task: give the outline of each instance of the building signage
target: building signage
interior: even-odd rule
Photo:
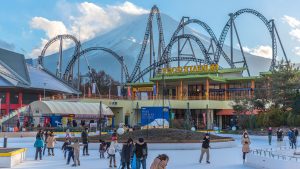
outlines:
[[[167,74],[184,73],[202,73],[217,72],[219,68],[219,65],[217,64],[212,64],[210,65],[200,65],[190,66],[176,67],[166,68],[162,68],[162,72],[163,74]]]
[[[133,88],[133,92],[148,92],[153,91],[153,87],[140,87],[136,88]]]
[[[146,125],[160,127],[163,125],[163,121],[165,121],[165,125],[168,125],[169,123],[169,107],[141,107],[141,125],[144,126]]]

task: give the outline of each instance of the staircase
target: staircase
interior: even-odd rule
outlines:
[[[19,114],[17,113],[25,112],[27,108],[27,106],[24,106],[20,108],[11,112],[9,115],[3,116],[0,120],[0,124],[2,127],[2,124],[9,120],[13,118],[17,115]]]

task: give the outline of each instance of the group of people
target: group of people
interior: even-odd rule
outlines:
[[[291,129],[293,128],[290,128],[287,133],[290,148],[295,149],[297,148],[297,138],[299,134],[299,132],[297,128]],[[281,147],[283,143],[284,139],[284,134],[285,136],[283,129],[279,128],[278,128],[276,132],[277,138],[277,142],[279,147]],[[273,133],[272,130],[271,126],[268,130],[269,145],[271,145]]]
[[[42,154],[44,157],[46,149],[47,147],[48,151],[48,156],[54,156],[54,148],[56,141],[55,137],[54,136],[53,132],[46,131],[44,132],[41,130],[39,130],[36,136],[36,140],[34,144],[35,149],[36,147],[35,160],[38,160],[38,157],[41,161],[42,159]]]
[[[105,152],[107,152],[107,158],[109,158],[109,167],[117,167],[116,157],[116,153],[120,152],[119,153],[121,158],[121,168],[123,169],[127,168],[128,169],[132,168],[133,165],[137,169],[146,169],[146,162],[148,154],[148,148],[147,144],[144,140],[143,138],[139,138],[135,144],[133,140],[134,139],[129,138],[123,145],[121,149],[118,143],[117,138],[113,133],[112,137],[112,141],[109,143],[107,143],[102,140],[100,140],[100,144],[99,148],[100,156],[101,159],[105,158]],[[169,158],[166,154],[162,154],[157,156],[151,165],[150,169],[165,169],[167,165]]]
[[[148,147],[146,143],[143,138],[139,138],[135,144],[133,139],[129,138],[125,144],[121,147],[117,140],[117,133],[112,134],[111,142],[106,142],[100,139],[99,151],[100,155],[100,159],[109,158],[109,167],[117,167],[116,155],[119,153],[121,158],[120,166],[124,169],[130,169],[133,165],[137,169],[146,169],[146,162],[148,154]],[[81,137],[82,145],[78,138],[72,138],[68,131],[66,134],[65,140],[62,146],[63,153],[64,159],[67,160],[66,164],[69,165],[72,159],[74,163],[72,166],[80,166],[80,147],[83,146],[83,156],[89,156],[88,149],[89,139],[88,132],[88,128],[86,128],[81,132]],[[56,141],[53,132],[39,130],[36,136],[36,140],[33,146],[36,148],[35,159],[36,160],[40,159],[40,161],[45,154],[46,147],[48,150],[48,156],[54,156],[54,149]],[[165,154],[161,154],[156,157],[151,165],[150,169],[165,169],[170,158]],[[107,154],[107,157],[104,155]]]

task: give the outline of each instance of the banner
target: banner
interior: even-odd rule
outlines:
[[[153,88],[153,96],[156,96],[156,85],[154,85]]]
[[[130,98],[131,94],[131,91],[129,86],[128,85],[127,92],[127,93]]]
[[[203,117],[203,123],[205,127],[206,125],[206,113],[202,113]]]
[[[92,94],[95,94],[96,92],[96,83],[92,83]]]
[[[141,125],[144,126],[146,125],[159,127],[163,126],[163,121],[165,121],[165,126],[168,126],[169,124],[169,107],[141,107]]]
[[[117,90],[119,98],[121,95],[121,86],[117,86]]]

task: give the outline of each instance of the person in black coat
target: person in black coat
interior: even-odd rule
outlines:
[[[123,169],[125,169],[125,166],[127,166],[127,169],[130,169],[130,164],[133,154],[133,141],[130,137],[128,140],[123,146],[121,154],[122,168]]]
[[[146,169],[146,161],[148,153],[148,150],[147,143],[143,141],[145,140],[143,138],[139,138],[138,142],[135,145],[134,154],[135,152],[136,158],[136,169],[140,169],[141,164],[142,166],[143,167],[141,168]]]
[[[83,149],[83,156],[87,155],[88,156],[89,156],[88,149],[88,128],[84,128],[86,129],[83,131],[82,131],[81,135],[83,146],[84,144]]]
[[[210,163],[209,158],[211,156],[209,156],[210,140],[209,134],[207,133],[203,139],[202,144],[201,154],[199,162],[201,163],[203,158],[204,154],[206,154],[206,162],[209,164]]]

